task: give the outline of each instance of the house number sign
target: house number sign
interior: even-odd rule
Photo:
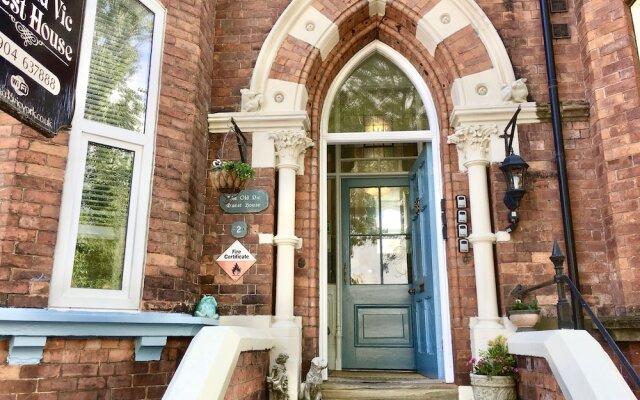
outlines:
[[[73,114],[80,39],[82,31],[85,0],[1,0],[0,5],[0,108],[48,137],[54,136],[60,128],[70,126]]]
[[[269,197],[266,191],[251,189],[249,190],[243,190],[236,195],[230,196],[220,196],[219,202],[220,206],[225,212],[234,214],[253,213],[257,213],[266,209],[269,204]]]
[[[235,238],[242,238],[246,236],[247,234],[248,226],[246,222],[242,221],[237,221],[232,223],[231,230],[231,235]]]

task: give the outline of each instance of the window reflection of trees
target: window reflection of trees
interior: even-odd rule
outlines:
[[[368,188],[350,188],[349,193],[349,256],[351,268],[350,275],[351,284],[356,285],[360,284],[401,283],[408,283],[408,270],[407,243],[409,239],[407,232],[407,218],[406,214],[408,197],[408,187],[370,187]],[[382,200],[381,191],[385,192],[386,206],[381,207]],[[378,257],[370,257],[373,251]],[[387,211],[397,211],[393,213],[383,213]]]
[[[75,253],[71,287],[106,289],[120,289],[122,285],[122,276],[125,248],[127,220],[129,213],[130,191],[134,158],[133,152],[107,146],[90,143],[88,150],[81,205],[80,221]]]
[[[85,114],[85,118],[122,128],[142,132],[146,107],[154,17],[150,10],[136,0],[99,0],[96,18],[95,33],[93,43]]]
[[[395,65],[380,54],[374,54],[360,64],[356,69],[346,80],[337,94],[331,110],[329,122],[329,132],[362,132],[428,130],[428,124],[425,107],[419,94],[407,76]]]

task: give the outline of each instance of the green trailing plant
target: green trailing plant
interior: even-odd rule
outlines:
[[[216,170],[229,171],[229,172],[234,171],[239,179],[243,181],[250,179],[255,175],[255,171],[250,164],[239,161],[222,161],[218,159],[213,161],[211,169],[215,171]]]
[[[541,309],[540,308],[536,299],[528,303],[523,301],[520,299],[516,299],[514,304],[511,308],[510,310],[513,311],[538,311]]]
[[[495,376],[509,376],[517,380],[519,371],[516,365],[516,359],[514,355],[508,353],[507,338],[499,334],[495,339],[489,341],[488,348],[484,351],[480,351],[480,359],[471,358],[467,363],[468,366],[472,366],[472,373],[479,375],[485,375],[490,377]]]

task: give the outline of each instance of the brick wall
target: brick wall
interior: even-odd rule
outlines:
[[[204,190],[207,164],[206,135],[211,82],[213,45],[210,40],[214,27],[213,17],[215,2],[207,0],[198,0],[190,2],[167,2],[168,14],[163,63],[154,177],[149,227],[147,264],[145,270],[143,308],[149,310],[191,312],[199,297],[205,205]]]
[[[211,79],[213,47],[208,39],[213,33],[213,1],[167,2],[168,11],[163,63],[152,199],[151,203],[143,300],[142,309],[169,311],[191,311],[199,296],[198,278],[201,266],[204,213],[204,185],[206,173],[206,129]],[[0,149],[2,153],[0,185],[0,307],[46,307],[58,224],[62,188],[68,150],[68,133],[62,132],[52,139],[45,138],[2,112],[0,116]]]
[[[119,399],[161,399],[172,376],[187,348],[190,339],[169,339],[164,350],[160,361],[142,362],[134,362],[134,346],[133,339],[77,339],[69,340],[49,338],[46,344],[42,361],[39,365],[12,366],[5,364],[8,353],[8,340],[0,340],[0,399],[5,400],[31,399],[42,400],[72,399],[76,400]]]
[[[219,205],[220,195],[211,185],[207,183],[207,206],[201,284],[203,294],[213,294],[218,302],[219,314],[224,315],[272,315],[273,309],[274,251],[273,245],[258,245],[258,233],[274,233],[275,193],[275,173],[273,168],[257,169],[255,177],[247,184],[247,189],[259,189],[267,192],[270,202],[269,208],[259,213],[243,214],[230,214],[223,212]],[[224,272],[215,261],[237,239],[253,254],[257,261],[239,280],[235,281]],[[231,223],[243,220],[248,226],[248,233],[246,237],[238,239],[231,236]],[[211,150],[212,159],[218,158],[218,152]],[[211,142],[214,149],[217,138],[213,137]]]
[[[587,68],[588,99],[591,104],[591,133],[593,142],[601,149],[597,165],[600,172],[598,182],[606,206],[601,209],[607,255],[607,268],[602,272],[609,273],[614,284],[610,288],[615,301],[609,304],[608,314],[636,313],[640,305],[640,292],[636,283],[638,277],[634,271],[638,242],[632,239],[636,232],[635,222],[640,214],[637,205],[637,161],[639,149],[634,133],[640,124],[640,97],[638,93],[638,61],[627,3],[620,0],[605,2],[579,0],[576,4],[582,58]]]
[[[546,360],[543,358],[524,356],[517,356],[517,366],[520,371],[520,380],[518,383],[518,398],[521,400],[536,400],[540,399],[551,400],[564,400],[565,398],[560,389]]]
[[[0,307],[46,307],[48,299],[49,287],[58,222],[63,181],[66,164],[67,147],[69,136],[64,131],[52,139],[48,139],[31,129],[26,127],[7,114],[0,112]]]
[[[184,2],[164,2],[168,10],[164,49],[151,207],[149,225],[142,310],[192,312],[200,293],[199,280],[202,252],[207,147],[206,130],[211,88],[213,46],[210,40],[214,26],[213,17],[215,1],[196,0]],[[5,114],[0,112],[0,307],[47,307],[51,272],[56,239],[69,136],[68,132],[62,132],[52,139],[47,139]],[[161,397],[189,342],[185,339],[170,339],[159,362],[133,362],[133,339],[113,339],[69,340],[62,338],[48,338],[43,363],[32,366],[10,366],[6,364],[8,340],[0,340],[0,399],[149,399]]]
[[[269,374],[269,351],[250,351],[241,353],[239,357],[233,374],[225,395],[225,400],[269,400],[266,382],[266,378]]]

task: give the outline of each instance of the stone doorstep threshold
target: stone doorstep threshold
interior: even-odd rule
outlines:
[[[19,308],[0,308],[0,338],[9,338],[9,355],[6,362],[11,365],[27,365],[40,363],[48,336],[74,339],[95,338],[134,337],[135,361],[159,361],[161,353],[169,336],[192,337],[199,332],[202,327],[218,325],[218,320],[196,317],[186,314],[151,312],[66,311],[58,310]]]
[[[445,400],[458,400],[458,389],[456,385],[445,383],[441,380],[431,379],[413,372],[367,371],[330,371],[328,380],[322,384],[323,400],[364,399],[370,400],[383,399],[422,399]]]

